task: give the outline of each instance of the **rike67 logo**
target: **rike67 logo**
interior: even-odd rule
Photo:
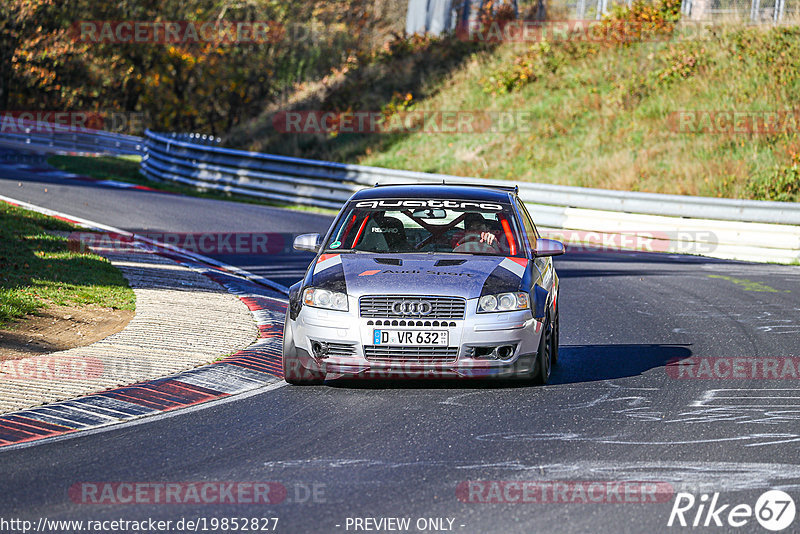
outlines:
[[[743,503],[738,504],[720,503],[720,493],[708,494],[702,494],[698,499],[693,494],[685,492],[679,492],[676,496],[669,518],[667,526],[696,527],[707,527],[718,526],[741,527],[749,525],[752,529],[754,519],[764,528],[771,531],[781,531],[793,524],[796,514],[796,508],[793,498],[785,492],[778,490],[769,490],[759,496],[754,506]]]

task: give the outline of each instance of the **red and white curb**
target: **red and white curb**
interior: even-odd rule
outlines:
[[[282,331],[287,302],[275,296],[275,290],[285,293],[286,288],[243,270],[170,245],[165,245],[149,239],[140,239],[135,234],[0,195],[2,201],[88,228],[109,232],[131,238],[136,246],[167,257],[212,279],[240,298],[248,307],[256,320],[260,338],[251,346],[217,362],[171,376],[143,382],[67,401],[45,405],[0,416],[0,448],[7,447],[120,423],[253,391],[282,383]]]

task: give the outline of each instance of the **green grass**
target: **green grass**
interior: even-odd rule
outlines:
[[[135,296],[120,271],[100,256],[70,251],[67,239],[50,233],[54,231],[71,231],[76,228],[65,222],[0,202],[0,325],[11,321],[48,305],[75,305],[94,304],[106,307],[129,310],[135,310]]]
[[[56,155],[48,158],[48,164],[64,171],[105,180],[112,180],[146,186],[164,191],[198,197],[220,200],[226,200],[277,207],[296,210],[329,214],[335,214],[337,210],[331,210],[307,206],[300,206],[270,201],[219,191],[199,189],[183,184],[150,180],[139,172],[141,158],[137,156],[101,156],[97,157]]]
[[[228,135],[240,147],[277,153],[401,169],[508,180],[678,194],[789,201],[800,201],[800,124],[783,133],[703,133],[675,131],[673,113],[690,110],[754,112],[796,110],[800,95],[800,27],[748,27],[728,26],[709,31],[703,39],[642,42],[627,44],[552,42],[547,46],[512,43],[476,52],[453,66],[448,76],[424,80],[418,88],[410,88],[416,110],[476,110],[522,112],[531,114],[522,127],[499,133],[455,134],[431,133],[321,136],[276,134],[268,129],[271,110]],[[361,109],[362,94],[350,90],[354,84],[342,83],[343,91],[328,88],[324,100],[313,94],[307,106],[290,97],[293,109]],[[406,84],[404,69],[384,69],[380,84]],[[400,67],[406,59],[398,57]]]
[[[64,171],[100,179],[114,179],[134,184],[152,186],[152,183],[139,173],[141,157],[132,155],[122,156],[100,156],[96,157],[55,155],[48,158],[48,163],[53,166]],[[168,187],[167,183],[164,188]]]

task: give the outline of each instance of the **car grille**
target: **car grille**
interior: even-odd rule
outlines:
[[[415,319],[463,319],[465,314],[466,302],[464,298],[450,297],[432,297],[407,295],[409,296],[364,296],[360,298],[360,316],[368,318],[392,318]],[[401,313],[394,313],[391,308],[395,303],[404,301],[425,301],[431,304],[432,308],[431,312],[425,316],[415,315],[405,315]]]
[[[448,363],[453,362],[457,359],[458,353],[458,347],[394,347],[384,346],[368,345],[363,348],[367,360],[376,362],[423,363]]]

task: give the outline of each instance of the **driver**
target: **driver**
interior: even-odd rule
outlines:
[[[479,213],[466,213],[464,220],[466,233],[458,242],[453,252],[484,252],[497,250],[497,238],[493,232],[491,232],[487,221]]]

